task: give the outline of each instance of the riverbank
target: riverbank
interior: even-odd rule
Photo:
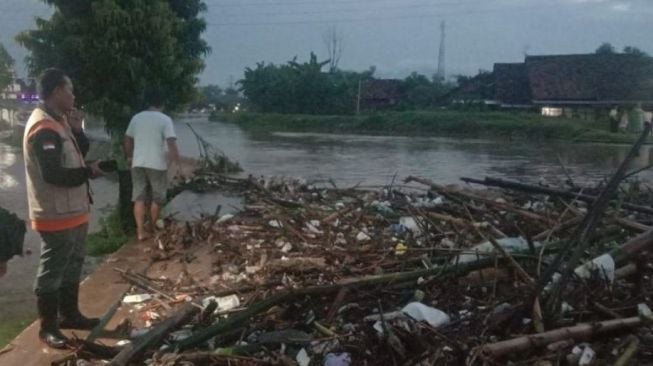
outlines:
[[[443,110],[437,111],[391,112],[357,116],[324,116],[242,113],[227,115],[214,115],[209,119],[235,123],[243,129],[254,132],[310,132],[344,134],[357,134],[399,136],[437,136],[479,138],[495,138],[513,140],[531,140],[536,141],[551,140],[581,142],[620,143],[633,143],[637,135],[608,132],[608,121],[591,121],[575,118],[549,118],[534,113],[518,112],[476,112]]]

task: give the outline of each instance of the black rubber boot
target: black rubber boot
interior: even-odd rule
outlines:
[[[79,288],[79,284],[71,286],[67,286],[60,288],[59,295],[61,320],[60,327],[64,329],[72,329],[91,330],[100,323],[99,318],[88,318],[81,314],[78,306]]]
[[[61,349],[66,347],[67,339],[60,331],[58,324],[59,295],[56,291],[52,293],[49,293],[37,295],[37,306],[41,324],[41,327],[39,333],[39,339],[50,347],[52,348]]]

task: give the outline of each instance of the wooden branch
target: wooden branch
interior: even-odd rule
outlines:
[[[616,217],[615,222],[625,228],[636,231],[641,232],[645,232],[650,230],[653,229],[652,227],[648,226],[632,220],[629,220],[624,218]]]
[[[568,261],[566,266],[562,269],[560,280],[553,283],[553,288],[548,303],[548,309],[553,314],[557,314],[561,301],[561,293],[566,288],[569,278],[580,261],[588,246],[589,246],[590,238],[608,206],[612,197],[618,188],[623,178],[630,161],[638,154],[640,148],[651,131],[651,124],[646,124],[645,129],[632,147],[629,153],[590,208],[583,222],[568,242],[566,247],[558,254],[538,283],[534,297],[539,296],[542,290],[550,280],[554,273],[558,271],[563,259],[570,251],[572,254]]]
[[[553,196],[558,196],[569,199],[574,199],[588,203],[592,203],[599,197],[571,191],[560,190],[541,186],[533,185],[491,177],[487,177],[483,180],[462,177],[461,180],[467,183],[472,183],[509,189],[538,194],[543,194]],[[621,207],[628,210],[650,214],[653,214],[653,207],[637,205],[629,203],[621,203]]]
[[[653,246],[653,229],[650,230],[630,239],[620,247],[615,249],[610,252],[611,255],[617,263],[621,263],[636,256],[643,251],[651,249]]]
[[[97,326],[94,327],[89,333],[85,341],[89,343],[93,343],[99,336],[109,322],[113,317],[118,309],[121,305],[125,292],[123,292],[120,297],[103,315],[100,319],[100,321]]]
[[[499,202],[458,189],[452,189],[435,183],[427,179],[411,176],[410,176],[405,179],[406,182],[417,182],[431,187],[432,190],[448,196],[456,196],[480,202],[498,209],[513,212],[527,218],[545,223],[549,225],[554,225],[555,221],[530,211],[519,208],[511,204]]]
[[[162,363],[163,366],[184,364],[195,365],[231,366],[238,366],[271,365],[278,365],[278,363],[273,363],[269,361],[262,360],[255,358],[246,357],[231,355],[219,355],[212,352],[195,352],[191,353],[185,353],[174,356]]]
[[[630,360],[635,356],[639,349],[639,345],[640,343],[639,339],[635,336],[631,335],[628,339],[629,341],[627,346],[624,351],[616,361],[613,366],[626,366],[630,364]]]
[[[117,271],[123,276],[123,278],[131,284],[144,290],[150,292],[155,293],[168,300],[172,302],[178,302],[177,298],[171,295],[160,290],[153,285],[149,279],[141,275],[135,273],[128,269],[124,270],[117,268],[113,269]],[[201,310],[202,306],[193,302],[189,304],[191,304]]]
[[[147,349],[160,343],[170,332],[191,320],[200,310],[198,307],[190,303],[185,303],[178,311],[169,318],[158,324],[150,331],[125,347],[117,356],[113,358],[109,365],[114,366],[126,366],[142,355]]]
[[[532,348],[545,346],[551,343],[567,339],[584,339],[589,337],[622,329],[638,327],[645,323],[638,317],[632,317],[621,319],[609,320],[596,323],[585,323],[574,326],[557,329],[533,335],[527,335],[512,339],[489,344],[483,345],[474,350],[474,352],[479,352],[482,356],[494,358],[503,356],[512,353],[527,351]]]
[[[251,305],[246,309],[230,317],[223,321],[198,331],[189,337],[175,344],[170,350],[182,351],[203,343],[214,337],[241,325],[247,322],[251,318],[272,307],[302,296],[326,295],[338,292],[344,287],[354,288],[381,284],[395,283],[415,280],[421,277],[433,276],[438,279],[461,276],[475,270],[492,266],[495,261],[494,257],[448,267],[439,267],[410,272],[401,272],[347,280],[334,285],[310,287],[279,293]]]

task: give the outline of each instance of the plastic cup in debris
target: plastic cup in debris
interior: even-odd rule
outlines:
[[[350,353],[345,352],[340,354],[332,353],[328,353],[325,357],[324,366],[350,366],[352,362],[351,355]]]
[[[133,295],[129,295],[124,297],[123,299],[123,303],[128,304],[132,304],[141,303],[149,300],[153,298],[151,294],[135,294]]]
[[[240,301],[237,295],[231,295],[223,297],[217,297],[213,296],[207,297],[202,300],[202,306],[207,307],[211,301],[215,301],[217,304],[216,313],[230,310],[236,308],[240,306]]]

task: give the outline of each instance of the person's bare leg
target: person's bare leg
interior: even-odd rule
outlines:
[[[151,222],[151,226],[154,233],[154,229],[155,231],[157,227],[157,222],[159,219],[160,211],[160,207],[157,203],[153,202],[152,201],[150,208],[150,212],[151,218],[150,216]]]
[[[134,201],[134,215],[137,227],[137,234],[139,240],[144,240],[149,237],[147,232],[144,227],[145,211],[145,203],[142,201]]]

